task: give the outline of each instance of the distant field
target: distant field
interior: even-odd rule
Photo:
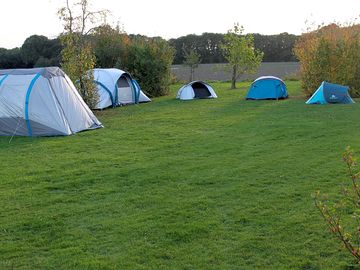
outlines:
[[[239,80],[252,80],[260,76],[272,75],[285,79],[291,77],[298,77],[299,69],[299,62],[263,62],[256,74],[243,76]],[[227,72],[224,72],[223,68],[224,64],[200,64],[198,68],[195,71],[195,80],[227,81],[231,80],[231,74]],[[189,68],[182,65],[173,65],[172,68],[172,72],[177,79],[181,81],[187,81],[189,78]]]
[[[250,83],[241,83],[238,90],[229,90],[229,83],[213,83],[219,99],[181,102],[173,98],[180,85],[173,85],[170,96],[154,99],[151,103],[105,110],[96,113],[106,128],[66,137],[34,138],[15,138],[9,143],[9,137],[0,137],[0,269],[88,269],[275,269],[334,269],[338,270],[353,269],[347,266],[350,258],[330,236],[323,221],[314,207],[311,194],[319,189],[334,195],[345,180],[341,154],[347,145],[360,150],[360,103],[349,105],[305,106],[298,81],[287,81],[291,99],[279,101],[245,101],[244,96]]]

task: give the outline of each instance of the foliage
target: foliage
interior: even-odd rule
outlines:
[[[63,45],[62,56],[62,67],[69,76],[72,81],[76,83],[79,92],[85,102],[90,108],[94,108],[98,101],[98,95],[94,83],[93,72],[87,72],[95,67],[95,56],[93,55],[92,48],[89,44],[82,44],[81,37],[76,33],[69,33],[61,36],[61,41]]]
[[[360,149],[360,106],[306,106],[302,98],[294,98],[281,102],[268,101],[252,102],[243,100],[250,83],[240,82],[238,90],[228,91],[228,83],[211,83],[220,98],[195,102],[181,102],[174,99],[180,84],[170,86],[171,95],[155,99],[150,103],[137,106],[127,106],[95,112],[106,128],[81,133],[67,137],[28,138],[16,137],[9,143],[9,137],[0,137],[0,162],[2,170],[0,184],[0,269],[206,269],[255,269],[278,270],[286,269],[313,270],[325,269],[344,270],[347,263],[344,254],[339,253],[333,239],[321,233],[325,228],[309,194],[318,189],[332,193],[337,191],[338,180],[343,174],[343,167],[337,160],[346,143]],[[286,82],[291,97],[301,95],[300,82]]]
[[[22,59],[15,57],[14,50],[1,49],[0,68],[15,68],[41,66],[58,66],[60,63],[60,58],[61,46],[59,38],[46,40],[38,37],[37,41],[43,41],[43,44],[37,44],[32,35],[24,42],[28,43],[31,39],[31,50],[26,49],[21,51],[21,57],[25,59],[32,60],[24,64]],[[128,43],[128,36],[118,27],[113,28],[108,25],[103,25],[92,30],[88,37],[91,41],[96,59],[96,67],[113,67],[125,57]],[[225,59],[220,48],[220,44],[224,41],[224,34],[214,33],[204,33],[201,35],[189,35],[175,39],[170,39],[169,44],[176,49],[175,51],[173,64],[181,64],[185,61],[183,51],[184,46],[189,51],[192,47],[199,54],[202,63],[224,63]],[[292,51],[297,36],[285,33],[277,35],[266,35],[254,34],[254,44],[255,48],[264,52],[263,62],[274,62],[297,61]],[[43,49],[38,52],[33,49],[39,46]]]
[[[235,89],[237,80],[241,75],[255,73],[261,63],[263,57],[263,53],[255,49],[254,48],[254,39],[252,35],[243,35],[244,28],[237,23],[234,25],[233,29],[230,29],[224,38],[224,42],[221,46],[225,59],[227,60],[232,71],[231,89]]]
[[[358,265],[360,265],[360,191],[359,182],[360,172],[356,172],[356,159],[354,156],[354,152],[348,147],[343,155],[343,159],[346,164],[348,175],[351,181],[350,187],[344,189],[342,193],[342,198],[331,206],[326,196],[321,195],[319,191],[316,193],[315,204],[324,219],[327,223],[332,234],[341,242],[342,242],[348,253],[354,257]]]
[[[196,50],[202,60],[203,63],[222,63],[226,61],[222,54],[220,47],[220,45],[223,41],[224,36],[223,34],[209,33],[204,33],[201,35],[195,35],[193,34],[169,40],[170,45],[175,48],[174,64],[182,64],[185,60],[185,56],[183,52],[184,48],[188,51],[192,49]]]
[[[47,37],[43,36],[33,35],[25,40],[23,44],[21,49],[22,55],[22,57],[27,66],[34,66],[39,57],[41,56],[45,46],[45,44],[48,40]]]
[[[26,39],[23,44],[21,48],[17,48],[8,50],[6,49],[0,48],[0,68],[28,68],[37,67],[54,66],[58,66],[60,61],[60,57],[61,45],[59,39],[49,39],[45,36],[41,36],[33,35]]]
[[[117,64],[118,68],[128,71],[140,84],[145,92],[152,97],[162,96],[168,93],[171,80],[171,64],[173,60],[173,48],[169,46],[168,42],[160,38],[146,38],[140,36],[136,37],[132,37],[128,51],[127,58]]]
[[[89,11],[89,0],[80,0],[71,6],[69,0],[66,0],[66,5],[57,12],[64,25],[64,32],[60,38],[63,48],[61,52],[62,60],[62,67],[72,80],[78,84],[79,92],[86,103],[92,108],[97,104],[98,98],[96,87],[93,82],[93,74],[87,71],[94,69],[96,61],[88,35],[94,28],[92,25],[99,22],[101,17],[103,19],[106,17],[107,11]]]
[[[349,86],[352,96],[356,97],[360,96],[360,25],[343,26],[336,24],[332,24],[327,26],[321,26],[314,31],[303,34],[296,44],[294,51],[300,61],[301,67],[302,86],[305,94],[309,96],[313,94],[323,80]]]
[[[194,72],[195,70],[198,66],[201,61],[200,55],[197,53],[195,49],[190,49],[189,51],[184,47],[183,46],[184,61],[184,65],[189,67],[190,69],[190,75],[189,80],[190,82],[194,80]]]
[[[92,46],[96,57],[96,66],[100,68],[109,68],[115,67],[117,63],[126,58],[126,54],[128,49],[129,43],[130,42],[128,37],[119,27],[113,28],[109,25],[102,25],[102,26],[95,28],[91,37]]]
[[[42,67],[57,66],[56,64],[55,64],[49,59],[42,56],[38,56],[40,57],[38,58],[33,66],[34,67]]]
[[[21,48],[21,54],[22,58],[26,65],[30,68],[34,67],[49,66],[55,66],[59,65],[61,47],[60,42],[58,39],[51,40],[44,36],[33,35],[26,39],[23,44]]]
[[[224,63],[226,60],[223,55],[220,46],[224,41],[224,34],[216,33],[204,33],[201,35],[196,35],[192,34],[169,40],[170,45],[175,48],[174,64],[181,64],[184,62],[183,47],[187,49],[195,49],[202,59],[202,63]],[[298,36],[286,33],[282,33],[277,35],[269,35],[253,34],[254,38],[254,48],[264,52],[263,62],[279,62],[298,61],[293,53],[293,48]]]
[[[253,34],[254,38],[254,47],[258,50],[262,51],[264,53],[263,62],[293,62],[298,61],[293,52],[294,46],[298,37],[298,36],[291,34],[285,33],[281,33],[276,35],[269,35]]]
[[[26,65],[23,60],[21,54],[21,50],[20,48],[16,48],[8,50],[3,48],[0,48],[0,68],[5,69],[19,68],[23,68],[27,66]]]

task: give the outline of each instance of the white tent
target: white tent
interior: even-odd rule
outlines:
[[[82,99],[72,82],[62,70],[57,67],[50,67],[46,68],[24,69],[0,70],[0,135],[5,136],[11,135],[28,136],[45,136],[68,135],[76,133],[80,131],[102,127],[101,123],[97,119]]]
[[[121,105],[131,104],[135,104],[139,102],[146,102],[151,101],[141,90],[137,82],[133,80],[130,74],[124,71],[117,69],[113,68],[107,69],[102,69],[98,68],[93,70],[94,81],[97,86],[98,93],[99,97],[99,101],[94,109],[103,109],[111,106],[113,107]]]
[[[182,100],[200,99],[211,98],[217,98],[217,96],[215,92],[211,86],[204,82],[200,81],[193,81],[181,87],[178,92],[176,98]]]

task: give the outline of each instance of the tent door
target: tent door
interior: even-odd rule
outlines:
[[[195,95],[194,98],[207,98],[211,97],[211,94],[207,87],[203,83],[197,82],[193,84],[192,87]]]
[[[132,88],[130,83],[126,77],[123,76],[119,78],[119,79],[117,82],[118,100],[119,103],[122,104],[127,104],[134,103],[133,89]]]

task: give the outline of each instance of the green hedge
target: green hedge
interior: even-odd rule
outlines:
[[[152,38],[136,37],[138,38],[133,38],[128,47],[127,55],[116,66],[127,71],[138,81],[145,93],[152,97],[162,96],[168,94],[171,81],[171,66],[174,55],[174,50],[168,43],[168,42],[160,38]]]

